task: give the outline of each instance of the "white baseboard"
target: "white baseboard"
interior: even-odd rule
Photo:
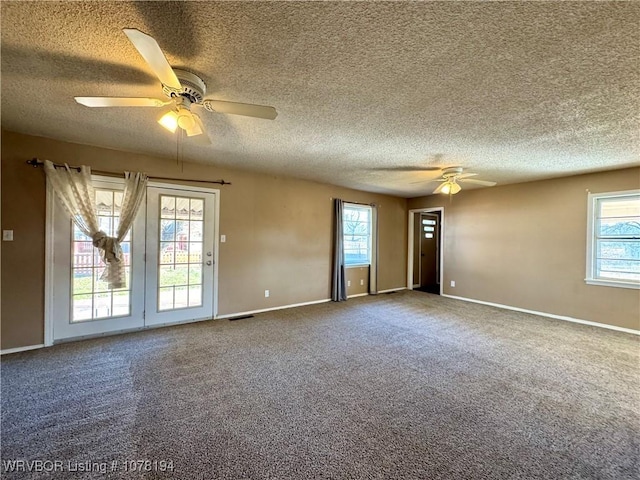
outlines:
[[[368,293],[359,293],[361,294],[348,295],[347,298],[354,298],[358,297],[367,296],[370,294]]]
[[[0,351],[0,355],[10,354],[15,353],[26,351],[33,350],[45,347],[45,345],[43,344],[37,344],[39,345],[34,345],[1,350]]]
[[[398,288],[394,288],[383,290],[378,291],[378,294],[393,292],[405,290],[408,288],[406,287],[396,287]]]
[[[325,303],[332,301],[330,298],[329,299],[325,299],[313,301],[287,305],[256,310],[220,315],[216,316],[215,319],[223,319],[254,314],[285,309],[298,307],[303,306],[316,304]]]
[[[509,310],[532,314],[545,317],[576,323],[603,328],[632,334],[636,335],[640,335],[640,330],[637,330],[621,327],[570,317],[516,307],[490,302],[483,301],[464,297],[442,294],[443,297],[481,304]]]

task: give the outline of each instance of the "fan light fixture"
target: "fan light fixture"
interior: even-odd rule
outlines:
[[[178,126],[178,114],[172,110],[163,115],[158,121],[159,124],[172,133],[176,133],[175,132]]]
[[[186,108],[182,107],[178,107],[177,111],[172,110],[164,114],[157,122],[173,134],[179,127],[187,132],[187,136],[193,136],[202,134],[203,132],[202,124],[198,116],[192,113]]]
[[[443,186],[440,192],[440,193],[448,195],[449,194],[453,195],[461,191],[461,187],[456,182],[452,180],[448,180]]]

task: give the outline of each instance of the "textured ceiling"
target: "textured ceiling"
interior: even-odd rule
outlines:
[[[118,149],[176,158],[176,139],[156,123],[161,110],[140,108],[89,109],[75,103],[72,96],[162,96],[160,85],[121,29],[135,27],[155,37],[172,65],[195,72],[207,82],[209,98],[275,106],[280,114],[275,122],[199,111],[213,142],[209,147],[183,143],[183,159],[297,177],[408,197],[429,193],[436,185],[423,183],[439,172],[405,172],[403,167],[460,165],[479,174],[477,178],[510,183],[637,165],[640,158],[639,120],[640,104],[640,3],[636,2],[197,2],[2,2],[1,63],[2,127],[9,130]]]

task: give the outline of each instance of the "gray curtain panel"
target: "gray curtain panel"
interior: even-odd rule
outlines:
[[[378,271],[377,267],[378,263],[378,209],[377,205],[371,205],[371,262],[369,272],[369,294],[374,295],[378,293],[377,280],[377,275]]]
[[[332,300],[337,302],[347,300],[346,287],[345,271],[344,248],[343,221],[343,208],[344,202],[340,199],[335,199],[334,204],[334,222],[334,248],[332,286]]]

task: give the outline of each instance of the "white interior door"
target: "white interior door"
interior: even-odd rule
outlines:
[[[138,213],[131,230],[122,243],[127,279],[127,287],[119,289],[111,289],[100,278],[104,269],[104,265],[90,238],[85,236],[73,223],[70,216],[56,196],[53,206],[53,232],[49,232],[53,239],[53,271],[50,285],[52,310],[53,341],[92,335],[144,327],[144,277],[145,221],[144,208]],[[120,179],[94,179],[100,228],[109,235],[114,235],[117,228],[122,197],[123,184]]]
[[[215,228],[217,215],[216,194],[204,190],[164,186],[147,188],[146,270],[145,325],[157,325],[212,318],[214,314],[214,302]]]

